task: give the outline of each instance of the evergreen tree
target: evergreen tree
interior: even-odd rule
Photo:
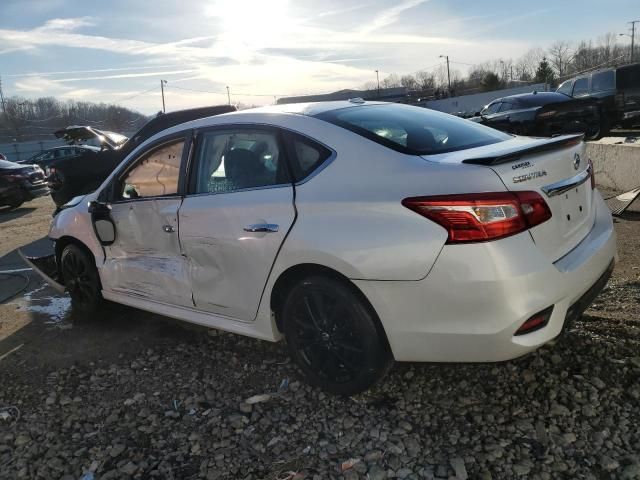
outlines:
[[[545,56],[540,62],[535,74],[534,81],[537,83],[547,83],[551,84],[555,83],[555,73],[548,62]]]

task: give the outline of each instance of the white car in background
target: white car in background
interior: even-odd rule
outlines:
[[[385,373],[393,361],[452,362],[486,362],[510,359],[530,352],[557,336],[569,320],[578,317],[604,286],[613,267],[616,247],[611,215],[594,185],[592,168],[580,135],[541,139],[512,136],[462,119],[423,108],[358,100],[275,106],[226,114],[182,124],[157,134],[133,151],[96,192],[71,202],[54,218],[49,236],[55,243],[55,253],[47,261],[30,259],[56,287],[69,291],[75,309],[88,313],[105,299],[206,326],[272,341],[286,340],[290,353],[310,382],[336,394],[353,394],[368,388]]]

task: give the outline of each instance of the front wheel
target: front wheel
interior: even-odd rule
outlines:
[[[311,276],[304,279],[291,289],[285,301],[282,312],[284,332],[290,354],[298,365],[309,382],[331,393],[342,395],[353,395],[368,389],[387,372],[393,361],[383,332],[377,323],[377,319],[371,309],[350,285],[343,281],[321,276]]]
[[[97,312],[103,301],[99,276],[92,256],[76,245],[70,244],[65,247],[60,258],[60,262],[62,278],[71,298],[73,309],[79,313],[84,314],[88,314]]]

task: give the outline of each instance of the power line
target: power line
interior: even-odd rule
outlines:
[[[116,100],[109,103],[114,103],[126,101],[132,99],[150,92],[156,90],[156,86],[151,88],[132,95],[131,96]]]
[[[463,62],[455,61],[450,61],[450,63],[459,64],[469,66],[476,66],[476,64],[472,64]]]
[[[206,90],[189,88],[187,87],[181,87],[170,84],[172,85],[167,85],[168,89],[170,86],[170,88],[188,91],[213,94],[221,95],[225,95],[228,93],[224,92],[217,92]]]

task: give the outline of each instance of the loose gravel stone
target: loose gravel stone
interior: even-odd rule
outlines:
[[[44,369],[39,376],[9,357],[0,364],[0,406],[17,405],[21,418],[0,419],[0,479],[62,478],[78,480],[95,461],[94,478],[101,480],[174,478],[273,480],[293,471],[292,480],[360,479],[383,480],[479,479],[483,480],[576,478],[640,480],[640,432],[638,427],[640,363],[634,363],[640,339],[639,323],[584,318],[554,342],[523,358],[499,364],[455,365],[418,364],[400,365],[370,391],[352,398],[333,397],[301,381],[297,369],[287,358],[285,346],[223,333],[189,332],[189,342],[174,334],[123,358]],[[341,464],[351,458],[360,460],[344,471]],[[136,310],[126,310],[124,315],[140,315]]]

